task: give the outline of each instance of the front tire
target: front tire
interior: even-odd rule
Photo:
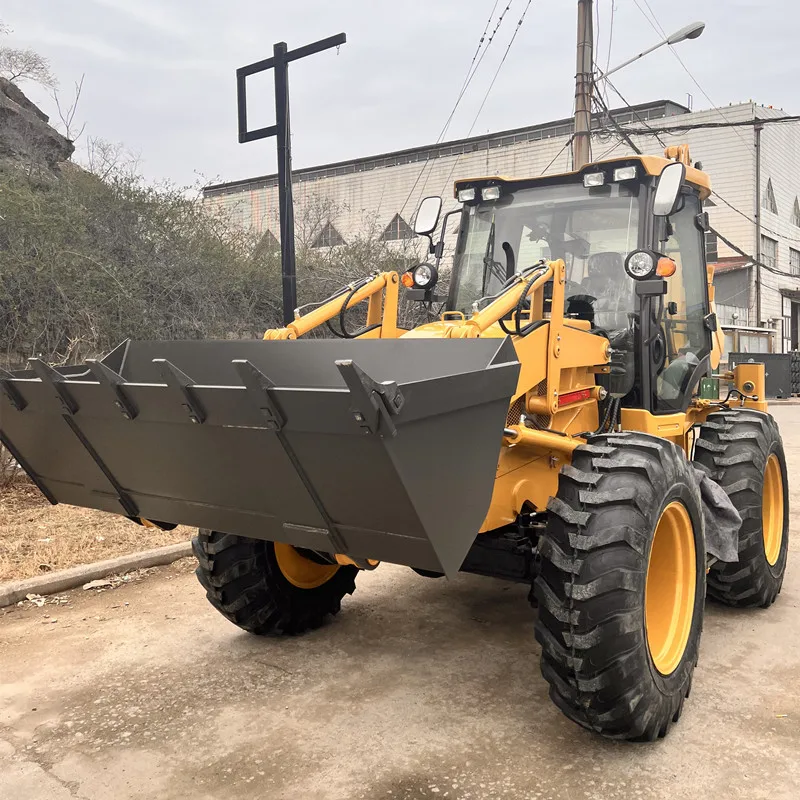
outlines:
[[[770,415],[750,409],[738,409],[711,414],[702,426],[695,448],[695,459],[726,492],[742,518],[738,541],[739,562],[735,563],[716,562],[711,568],[708,578],[708,593],[715,599],[733,607],[766,608],[772,604],[781,590],[788,556],[789,512],[787,474],[783,445],[776,422]]]
[[[244,630],[257,635],[276,634],[295,634],[319,627],[328,615],[339,613],[342,598],[355,590],[356,567],[321,564],[307,558],[292,546],[201,529],[191,543],[198,562],[196,576],[205,590],[209,602],[227,619]]]
[[[562,469],[557,496],[549,502],[547,528],[539,542],[540,571],[533,588],[540,609],[535,634],[542,647],[541,672],[550,685],[550,697],[569,719],[606,737],[649,741],[664,735],[681,714],[697,660],[703,618],[705,587],[705,547],[699,487],[683,451],[668,441],[640,433],[629,432],[595,437],[574,451],[572,465]]]

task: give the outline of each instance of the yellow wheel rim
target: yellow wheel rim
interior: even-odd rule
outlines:
[[[693,620],[697,578],[695,545],[693,527],[688,511],[681,502],[672,502],[663,510],[656,527],[648,565],[645,595],[645,624],[650,655],[658,671],[664,675],[669,675],[677,668],[683,656],[689,637]]]
[[[332,578],[339,569],[338,565],[331,565],[319,564],[303,556],[292,546],[281,543],[274,543],[274,550],[277,562],[283,576],[293,585],[302,589],[313,589],[322,585]]]
[[[769,456],[766,466],[763,486],[762,507],[762,529],[766,559],[770,566],[774,566],[777,562],[780,554],[783,537],[784,517],[784,502],[782,472],[778,458],[774,453]]]

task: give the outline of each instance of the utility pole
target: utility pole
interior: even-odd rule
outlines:
[[[236,69],[239,143],[248,142],[276,135],[278,155],[279,214],[283,299],[283,320],[285,325],[293,321],[297,303],[294,224],[291,167],[291,133],[289,112],[288,63],[340,45],[346,42],[346,34],[342,33],[290,51],[284,41],[273,45],[273,57]],[[275,104],[276,124],[255,130],[247,130],[246,77],[274,68]]]
[[[594,75],[593,50],[593,0],[578,0],[577,51],[576,68],[575,113],[573,147],[573,169],[578,170],[591,161],[591,112]]]

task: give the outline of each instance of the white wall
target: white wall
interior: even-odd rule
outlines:
[[[421,197],[433,194],[445,196],[445,210],[455,207],[452,183],[457,179],[488,175],[527,177],[570,170],[570,150],[564,147],[570,130],[564,125],[553,138],[501,144],[476,142],[474,152],[372,169],[316,179],[296,174],[294,193],[297,220],[308,216],[307,209],[322,201],[338,209],[332,224],[347,241],[372,223],[380,233],[398,212],[409,224]],[[714,206],[708,208],[712,226],[750,255],[756,254],[755,215],[755,151],[752,127],[697,130],[660,135],[665,145],[689,143],[692,157],[710,174],[714,190],[743,213],[737,213],[717,197],[711,197]],[[762,212],[764,233],[779,240],[779,267],[788,271],[790,245],[800,250],[800,230],[789,223],[795,197],[800,193],[800,125],[785,124],[766,126],[762,134],[762,193],[771,177],[778,206],[778,215]],[[238,222],[278,235],[277,186],[255,188],[245,185],[208,198],[206,202],[231,214]],[[701,111],[648,120],[648,126],[662,128],[676,125],[750,120],[757,116],[774,117],[786,112],[746,103],[715,110]],[[781,316],[780,287],[800,288],[800,279],[779,276],[763,271],[762,321]],[[612,134],[604,140],[593,137],[593,159],[622,156],[631,151]],[[661,154],[664,148],[653,135],[633,135],[633,140],[646,153]],[[737,304],[751,308],[750,324],[755,324],[754,291],[737,300]],[[719,242],[719,258],[735,257],[739,255]],[[645,126],[636,120],[625,126],[635,130]]]

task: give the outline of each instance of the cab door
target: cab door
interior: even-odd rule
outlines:
[[[656,249],[676,262],[676,272],[666,279],[667,290],[658,306],[656,314],[663,346],[663,365],[655,370],[653,385],[653,412],[658,413],[672,413],[686,410],[701,378],[710,371],[709,356],[711,352],[713,319],[709,314],[709,305],[704,240],[704,233],[700,223],[701,208],[699,198],[694,191],[685,191],[677,211],[670,215],[663,228],[665,239],[656,243]]]

